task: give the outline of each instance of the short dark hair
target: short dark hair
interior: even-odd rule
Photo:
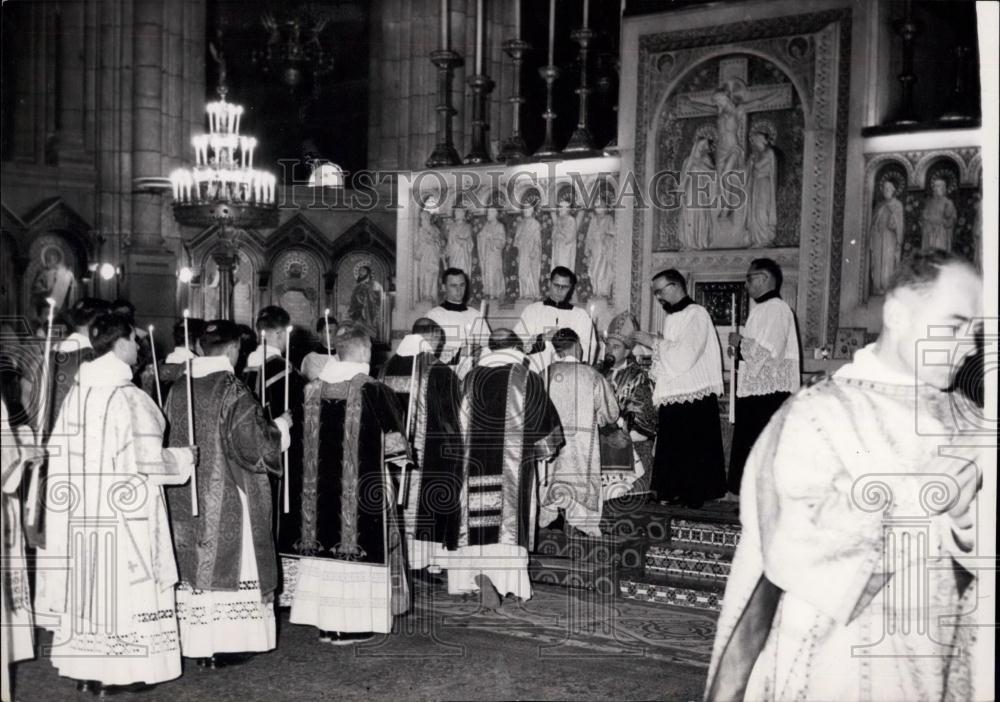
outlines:
[[[969,261],[961,256],[942,249],[933,248],[915,251],[903,259],[897,267],[886,291],[886,295],[898,289],[905,288],[922,290],[932,286],[937,280],[942,269],[949,265],[963,265],[971,268]]]
[[[239,349],[240,339],[240,330],[237,324],[229,320],[212,320],[206,324],[204,330],[199,339],[203,353],[207,356],[221,355],[225,348],[231,345],[236,345]]]
[[[122,298],[118,298],[110,304],[111,311],[122,313],[134,320],[135,313],[136,309],[133,303],[126,299]]]
[[[580,343],[580,339],[577,333],[572,328],[561,328],[555,332],[552,339],[552,343],[557,353],[563,354],[574,346]]]
[[[469,287],[469,276],[465,270],[455,267],[448,267],[442,274],[440,283],[445,284],[448,277],[460,275],[465,279],[467,287]]]
[[[684,276],[674,268],[662,270],[654,275],[650,280],[654,281],[660,278],[664,278],[668,281],[676,284],[686,291],[687,282]]]
[[[551,270],[549,278],[550,281],[557,276],[569,278],[572,286],[577,285],[577,277],[575,273],[567,267],[563,266],[556,266]]]
[[[371,342],[368,328],[361,324],[357,324],[352,322],[340,326],[337,331],[333,339],[333,343],[338,355],[343,358],[355,351],[365,348],[370,348]]]
[[[324,332],[327,325],[334,326],[340,326],[336,319],[332,316],[323,316],[318,319],[315,326],[315,330],[317,333]]]
[[[128,339],[134,331],[134,325],[126,315],[118,312],[107,312],[96,317],[89,326],[89,337],[96,356],[101,356],[112,350],[116,342],[120,339]]]
[[[188,318],[188,334],[192,344],[201,336],[205,329],[206,323],[204,319],[198,318]],[[173,328],[173,339],[175,346],[183,347],[185,342],[184,327],[184,318],[177,320]]]
[[[491,351],[495,351],[507,349],[523,350],[522,342],[519,336],[511,330],[507,328],[497,328],[490,333],[489,342],[489,347]]]
[[[412,326],[411,333],[421,335],[434,350],[435,354],[439,354],[445,342],[446,338],[444,330],[438,323],[431,319],[426,317],[421,317],[416,320]]]
[[[271,305],[261,309],[256,318],[256,329],[259,331],[270,331],[288,328],[291,320],[289,313],[283,308],[279,306]]]
[[[780,290],[783,280],[783,274],[780,265],[772,259],[768,258],[758,258],[752,260],[750,264],[750,270],[755,271],[762,271],[766,272],[772,277],[775,282],[775,290]]]
[[[75,303],[69,313],[69,319],[74,328],[89,327],[98,316],[112,311],[108,302],[99,298],[85,297]]]

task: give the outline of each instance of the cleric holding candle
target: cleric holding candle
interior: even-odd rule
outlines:
[[[561,328],[571,328],[580,339],[582,355],[579,361],[590,365],[596,360],[598,347],[597,336],[592,319],[585,308],[574,306],[571,302],[577,279],[574,272],[563,266],[555,266],[550,274],[546,299],[528,305],[521,314],[519,332],[527,347],[531,348],[532,371],[542,372],[556,359],[551,340],[552,335]]]
[[[473,350],[469,345],[484,346],[490,334],[488,323],[480,316],[480,310],[469,308],[467,304],[470,291],[466,271],[452,267],[445,270],[441,278],[445,289],[445,301],[428,311],[426,317],[434,321],[444,330],[445,343],[439,359],[446,364],[458,363],[463,353],[470,354]]]

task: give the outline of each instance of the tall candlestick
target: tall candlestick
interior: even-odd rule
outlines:
[[[195,447],[193,407],[193,392],[191,359],[189,354],[186,363],[187,415],[189,446]],[[192,516],[199,516],[196,471],[192,468],[191,479],[191,502]],[[188,321],[190,314],[188,309],[183,309],[183,322],[185,346],[189,351],[191,348],[189,334]]]
[[[263,357],[260,368],[260,401],[262,407],[266,407],[266,372],[267,350],[266,336],[261,331],[262,343],[262,353]]]
[[[154,335],[154,325],[148,325],[148,332],[150,343],[154,376],[154,380],[156,387],[157,402],[161,410],[163,409],[163,401],[158,372],[158,364],[156,356],[155,340]]]
[[[514,0],[515,16],[514,15],[515,33],[515,39],[521,39],[521,0]]]
[[[441,27],[440,31],[441,39],[441,50],[450,50],[450,17],[449,0],[441,0]]]
[[[589,0],[583,0],[583,28],[585,29],[589,27]]]
[[[51,344],[55,302],[54,298],[46,298],[49,308],[46,330],[46,337],[43,354],[42,376],[40,402],[38,417],[38,424],[34,439],[35,446],[41,446],[47,429],[46,408],[49,395],[49,369],[52,346]],[[37,521],[37,514],[38,494],[40,479],[40,466],[35,465],[32,470],[27,497],[26,517],[28,526],[34,526]]]
[[[554,44],[555,22],[555,0],[550,0],[549,15],[548,40],[548,65],[554,65]]]
[[[475,65],[474,67],[476,76],[483,74],[483,54],[484,50],[483,25],[484,21],[483,14],[483,0],[477,0],[476,5],[476,28]]]
[[[329,308],[324,309],[324,320],[325,334],[326,344],[328,356],[332,355],[330,334],[329,327]]]
[[[739,353],[738,348],[734,348],[733,356],[731,361],[730,374],[729,401],[729,413],[728,417],[731,424],[735,424],[735,409],[737,368]],[[736,302],[736,296],[733,292],[731,295],[731,323],[734,332],[738,332],[738,326]]]
[[[289,385],[291,370],[289,349],[291,333],[294,327],[288,326],[285,331],[285,367],[284,390],[284,412],[289,412]],[[290,510],[289,467],[288,448],[283,453],[283,513],[287,514]]]

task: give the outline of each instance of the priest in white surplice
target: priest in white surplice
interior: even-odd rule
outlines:
[[[77,380],[62,406],[60,422],[68,431],[53,434],[47,444],[50,458],[46,508],[47,547],[38,551],[36,607],[37,624],[53,630],[51,661],[61,675],[105,685],[153,684],[176,678],[182,673],[174,590],[178,577],[161,485],[187,482],[197,455],[192,447],[163,449],[164,417],[153,400],[132,382],[132,368],[139,352],[134,329],[123,314],[105,314],[92,323],[89,336],[97,358],[81,365]]]
[[[529,304],[523,311],[517,330],[530,354],[531,369],[541,374],[556,358],[550,338],[560,328],[570,328],[578,335],[582,348],[582,362],[592,364],[596,361],[599,343],[592,319],[585,309],[574,306],[571,302],[577,279],[574,272],[564,266],[557,266],[551,270],[546,299]]]
[[[746,288],[754,301],[742,335],[733,331],[729,337],[729,355],[739,354],[740,362],[738,367],[735,409],[735,423],[728,473],[728,491],[738,496],[745,462],[754,443],[770,419],[788,397],[800,388],[800,352],[795,320],[791,307],[779,296],[783,273],[777,263],[767,257],[752,261],[746,277]]]
[[[721,349],[711,317],[705,308],[697,304],[687,295],[685,277],[675,269],[668,269],[656,274],[652,280],[653,294],[667,313],[660,338],[641,330],[633,333],[635,341],[653,349],[652,379],[654,383],[652,402],[658,407],[659,417],[652,486],[661,501],[682,503],[692,508],[700,508],[705,501],[725,495],[725,469],[718,401],[723,389]]]
[[[471,357],[476,349],[485,346],[490,334],[488,323],[481,316],[479,310],[471,308],[467,305],[469,290],[467,273],[459,268],[448,268],[442,275],[445,291],[445,301],[428,311],[426,317],[437,323],[445,333],[445,343],[440,356],[441,363],[456,364]]]
[[[949,389],[965,348],[972,351],[972,321],[981,316],[981,281],[971,267],[944,251],[930,251],[901,263],[889,288],[882,316],[883,330],[877,342],[857,352],[852,363],[785,402],[756,442],[747,461],[741,497],[742,534],[726,589],[706,689],[706,700],[986,700],[973,686],[976,595],[976,545],[976,499],[985,460],[995,460],[995,449],[975,448],[975,434],[962,424],[977,413]],[[954,330],[952,335],[933,334],[944,327]]]

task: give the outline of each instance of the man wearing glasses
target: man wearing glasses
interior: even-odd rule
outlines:
[[[557,266],[551,271],[546,299],[532,303],[525,308],[520,318],[521,326],[520,333],[527,347],[531,348],[531,370],[541,373],[556,359],[551,340],[552,335],[561,328],[570,328],[579,336],[582,352],[581,362],[590,365],[597,360],[598,342],[592,319],[584,308],[576,307],[570,302],[578,278],[570,269],[563,266]]]
[[[755,304],[750,311],[743,334],[734,332],[729,335],[729,355],[739,359],[735,408],[735,425],[728,474],[728,490],[732,497],[739,495],[744,465],[753,445],[772,416],[786,399],[800,388],[800,359],[799,344],[793,312],[779,294],[782,278],[781,267],[768,257],[752,260],[746,279],[746,287]]]
[[[660,338],[648,332],[637,331],[632,334],[635,342],[653,349],[653,363],[650,375],[654,381],[653,404],[658,406],[658,427],[652,486],[661,502],[678,503],[697,509],[706,501],[723,496],[725,492],[725,462],[721,436],[718,396],[723,392],[721,349],[710,314],[687,295],[685,277],[675,269],[668,269],[656,274],[652,281],[653,295],[667,313]]]

